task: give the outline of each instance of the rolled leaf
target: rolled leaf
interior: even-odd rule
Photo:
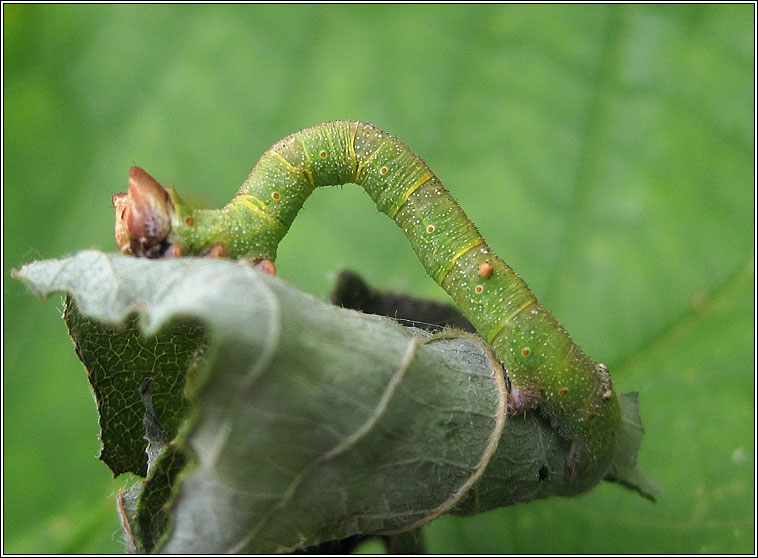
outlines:
[[[147,350],[156,356],[172,354],[172,335],[187,360],[165,357],[109,386],[106,391],[135,394],[142,427],[130,426],[122,433],[140,453],[163,442],[147,473],[147,481],[118,499],[126,536],[134,550],[176,552],[286,552],[353,535],[407,531],[449,511],[465,514],[553,495],[576,495],[592,487],[611,470],[617,477],[634,469],[637,447],[618,446],[612,463],[570,479],[564,474],[570,443],[537,414],[506,420],[506,381],[488,348],[472,335],[447,331],[439,336],[400,326],[395,321],[328,305],[290,287],[285,282],[240,263],[210,259],[145,260],[88,251],[66,259],[35,262],[15,274],[42,296],[62,290],[73,300],[66,314],[70,325],[87,321],[89,330],[79,329],[78,352],[90,371],[94,358],[106,363],[115,346],[86,341],[118,334],[133,338],[117,347],[119,367]],[[102,396],[99,412],[119,416],[116,407],[128,400]],[[636,415],[635,401],[623,398],[624,408]]]

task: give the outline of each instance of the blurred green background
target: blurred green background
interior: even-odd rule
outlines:
[[[749,553],[754,551],[754,74],[754,5],[690,5],[270,6],[4,5],[3,319],[4,551],[13,553],[124,552],[113,498],[126,479],[114,479],[98,460],[97,417],[84,372],[59,317],[60,297],[37,301],[9,272],[34,259],[57,257],[87,248],[114,251],[111,195],[126,188],[128,168],[135,163],[194,201],[216,207],[228,201],[265,149],[292,132],[327,120],[364,119],[398,136],[424,158],[457,199],[491,244],[524,278],[591,356],[608,364],[619,392],[639,390],[645,434],[639,465],[664,487],[656,505],[607,483],[582,498],[538,502],[465,518],[443,517],[425,528],[429,551],[465,553]],[[337,269],[359,270],[376,286],[444,300],[446,295],[424,273],[403,235],[355,185],[315,192],[280,248],[279,275],[303,290],[325,298]]]

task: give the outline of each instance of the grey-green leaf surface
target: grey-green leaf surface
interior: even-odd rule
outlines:
[[[646,432],[640,466],[666,489],[654,506],[606,482],[582,498],[529,503],[464,518],[445,516],[424,528],[429,551],[469,553],[750,553],[754,551],[754,15],[754,5],[416,6],[101,6],[5,4],[4,9],[4,551],[25,553],[118,552],[123,550],[114,497],[122,485],[98,459],[98,417],[83,370],[61,323],[56,297],[42,304],[8,276],[11,267],[92,247],[113,251],[111,193],[123,190],[132,163],[214,207],[227,203],[263,150],[296,129],[337,118],[361,118],[396,134],[429,163],[496,251],[515,268],[591,356],[608,364],[619,392],[638,391]],[[325,297],[339,268],[357,269],[375,286],[445,301],[445,295],[424,273],[400,232],[355,188],[318,191],[307,203],[281,247],[277,263],[281,276],[302,290]]]
[[[451,331],[436,335],[403,327],[390,320],[328,305],[244,264],[212,259],[146,260],[87,251],[66,259],[34,262],[15,274],[42,297],[64,289],[73,300],[66,313],[69,324],[87,322],[87,329],[78,329],[77,350],[84,362],[111,362],[118,371],[136,355],[148,355],[136,367],[153,380],[121,374],[100,389],[100,413],[118,417],[121,410],[148,417],[158,427],[140,431],[123,419],[121,436],[143,446],[160,431],[165,450],[155,460],[135,504],[133,490],[123,498],[128,538],[138,550],[176,552],[286,552],[353,535],[409,530],[448,512],[467,514],[555,495],[576,495],[594,486],[610,469],[588,471],[576,478],[565,477],[570,444],[535,414],[506,423],[506,380],[497,362],[473,335]],[[633,442],[620,444],[614,459],[633,473],[641,435],[636,399],[625,399],[625,409],[635,420],[628,435]],[[191,353],[185,331],[193,332],[196,345],[203,348],[202,362],[184,385],[187,367],[182,359],[164,359],[164,354]],[[177,400],[184,400],[186,392],[189,401],[176,435]],[[117,437],[112,424],[103,422],[103,440]],[[139,344],[104,341],[129,337],[148,336]],[[124,396],[134,391],[142,398],[142,407]],[[169,404],[154,404],[158,392]],[[93,386],[103,382],[91,373]],[[161,427],[169,419],[172,430]]]

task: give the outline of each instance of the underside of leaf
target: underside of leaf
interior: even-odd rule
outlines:
[[[281,280],[229,261],[198,259],[150,261],[84,251],[68,259],[33,263],[16,274],[42,296],[61,289],[71,296],[65,317],[90,375],[103,426],[103,453],[114,472],[131,471],[148,476],[118,500],[127,539],[136,551],[194,552],[288,552],[363,534],[404,532],[445,513],[468,514],[554,495],[579,495],[608,475],[626,485],[639,486],[635,463],[641,432],[635,398],[623,398],[627,419],[612,461],[572,479],[564,475],[571,444],[535,413],[506,420],[506,380],[487,348],[476,336],[450,330],[435,334],[401,326],[392,320],[331,306],[293,289]]]

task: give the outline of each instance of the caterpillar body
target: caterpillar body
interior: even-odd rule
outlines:
[[[566,465],[569,477],[593,464],[608,460],[614,449],[615,434],[620,420],[620,408],[607,368],[587,356],[515,272],[489,248],[478,231],[425,162],[396,138],[369,124],[357,121],[335,121],[307,128],[280,141],[264,153],[232,201],[220,210],[195,209],[186,205],[174,190],[162,188],[149,174],[135,166],[131,169],[129,193],[115,195],[117,243],[123,252],[151,257],[166,255],[206,255],[248,259],[272,272],[277,248],[305,200],[316,187],[354,183],[363,187],[379,208],[401,227],[429,275],[447,291],[502,362],[511,384],[509,407],[512,413],[538,407],[573,444]]]

